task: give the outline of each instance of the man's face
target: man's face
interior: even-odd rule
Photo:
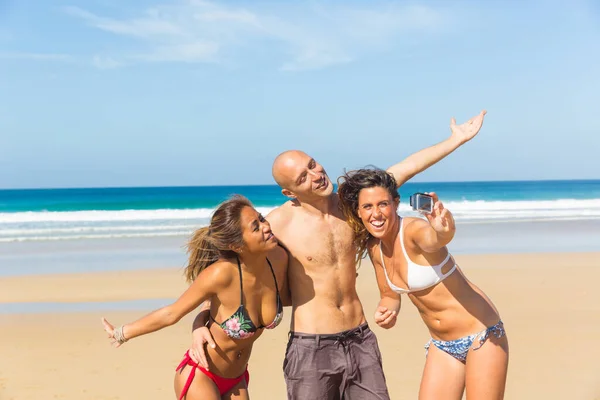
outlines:
[[[287,183],[286,187],[293,195],[301,200],[306,198],[323,197],[329,196],[333,191],[333,185],[323,167],[307,154],[302,152],[293,152],[285,161],[282,172],[285,174]],[[289,196],[290,194],[283,193]]]

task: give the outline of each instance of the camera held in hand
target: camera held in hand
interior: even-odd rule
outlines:
[[[416,193],[410,196],[410,205],[414,211],[417,211],[426,214],[431,214],[433,209],[433,197],[424,193]]]

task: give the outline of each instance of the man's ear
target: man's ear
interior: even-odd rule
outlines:
[[[297,198],[295,194],[291,191],[287,189],[282,189],[281,193],[285,196],[294,200]]]

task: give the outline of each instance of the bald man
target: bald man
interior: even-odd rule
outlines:
[[[303,151],[293,150],[280,154],[273,163],[272,174],[282,191],[290,200],[274,210],[266,217],[276,237],[290,254],[288,278],[292,301],[292,320],[283,368],[286,382],[288,399],[340,399],[351,400],[374,399],[389,399],[376,337],[369,328],[356,288],[356,251],[353,233],[340,209],[338,196],[333,191],[333,184],[322,165]],[[486,111],[459,126],[452,118],[450,138],[416,153],[388,169],[395,178],[398,186],[438,162],[475,136],[480,131]],[[391,320],[397,316],[387,310],[376,310],[375,321]],[[193,349],[198,350],[197,340]]]

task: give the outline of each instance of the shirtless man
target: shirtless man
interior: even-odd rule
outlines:
[[[283,368],[286,382],[288,399],[389,399],[376,337],[369,328],[356,289],[356,249],[353,243],[353,232],[339,208],[339,197],[333,191],[333,184],[320,164],[304,152],[293,150],[279,154],[273,164],[273,177],[290,200],[274,210],[266,217],[279,241],[290,253],[288,276],[292,302],[292,322]],[[395,176],[398,186],[439,161],[475,136],[480,131],[486,111],[458,126],[453,118],[450,126],[452,134],[448,139],[414,154],[387,170]],[[205,329],[195,329],[193,350],[198,360],[204,358],[202,343],[211,342]],[[374,318],[376,322],[396,319],[395,313],[385,309],[377,309]],[[206,320],[199,316],[194,326],[202,325]]]

